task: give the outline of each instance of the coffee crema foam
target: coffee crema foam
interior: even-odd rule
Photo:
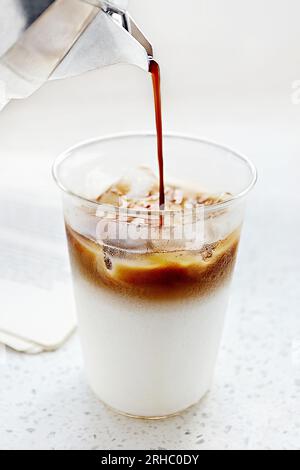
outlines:
[[[70,255],[74,270],[79,269],[80,274],[87,280],[100,287],[113,290],[119,295],[143,297],[153,300],[173,300],[177,298],[206,295],[211,293],[230,279],[235,263],[239,240],[239,231],[233,233],[225,239],[214,244],[206,245],[199,251],[182,251],[170,253],[147,253],[130,255],[125,250],[100,245],[77,233],[67,225],[67,233]]]
[[[87,280],[97,286],[115,291],[117,295],[136,296],[156,300],[183,298],[207,295],[230,279],[235,263],[241,230],[237,229],[222,239],[207,243],[200,243],[198,249],[189,249],[186,239],[162,241],[149,239],[146,244],[143,240],[104,240],[100,237],[93,239],[79,233],[78,229],[72,228],[70,223],[66,222],[66,228],[71,260],[74,269]],[[156,178],[148,168],[141,167],[114,183],[95,199],[96,202],[116,208],[154,211],[159,208],[159,187]],[[193,191],[183,185],[166,184],[165,205],[168,210],[181,212],[203,206],[211,206],[227,199],[229,194],[213,195]],[[120,223],[117,213],[112,218],[111,223],[116,225]],[[135,251],[133,246],[142,246],[145,250]],[[134,222],[129,216],[126,225]],[[163,232],[164,228],[158,226],[157,231]]]
[[[96,202],[107,205],[135,210],[137,211],[142,210],[155,211],[159,210],[159,201],[160,197],[159,190],[159,186],[156,176],[149,168],[141,166],[129,172],[122,178],[111,185],[101,194],[95,200]],[[231,197],[230,193],[223,193],[215,195],[205,192],[200,192],[180,182],[176,181],[165,185],[165,200],[164,209],[170,211],[189,210],[194,209],[200,206],[209,206],[223,202]]]

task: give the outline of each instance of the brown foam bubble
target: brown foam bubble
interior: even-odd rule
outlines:
[[[117,207],[125,207],[129,209],[140,210],[158,210],[160,206],[160,192],[156,176],[148,167],[139,167],[126,174],[112,185],[103,193],[98,196],[95,201],[102,204],[108,204]],[[164,206],[167,210],[172,211],[196,208],[200,205],[209,206],[225,201],[232,196],[228,193],[212,194],[198,191],[180,182],[179,184],[165,184]]]
[[[151,301],[183,299],[193,296],[204,296],[212,293],[226,283],[230,278],[235,264],[240,234],[239,229],[225,239],[211,245],[207,245],[198,251],[185,251],[170,253],[150,253],[129,255],[124,251],[100,245],[75,232],[71,227],[66,226],[71,261],[74,269],[89,282],[100,288],[113,290],[117,295],[144,297]]]

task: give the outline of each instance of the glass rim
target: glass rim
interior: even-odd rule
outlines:
[[[198,204],[198,207],[202,207],[205,213],[213,212],[217,210],[222,210],[245,198],[254,187],[258,178],[257,169],[250,159],[242,154],[224,145],[208,140],[191,135],[168,132],[164,132],[164,138],[175,138],[183,140],[193,141],[197,143],[206,145],[224,151],[228,152],[234,157],[243,162],[248,168],[252,176],[251,180],[247,187],[237,194],[232,196],[224,201],[208,205]],[[73,152],[87,146],[92,144],[111,141],[124,138],[156,137],[156,133],[147,131],[148,132],[128,132],[124,133],[110,134],[82,141],[70,147],[60,154],[55,160],[52,167],[52,175],[55,182],[62,192],[68,195],[98,207],[104,207],[103,203],[90,199],[71,190],[63,184],[59,176],[59,167],[69,158],[71,158]],[[178,211],[174,210],[169,210],[129,209],[130,215],[136,215],[140,216],[142,213],[153,214],[159,214],[174,213]],[[115,212],[116,206],[105,204],[106,209],[110,207]]]

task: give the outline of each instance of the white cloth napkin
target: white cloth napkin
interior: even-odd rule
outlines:
[[[0,199],[0,342],[16,350],[33,354],[48,350],[55,350],[64,343],[74,330],[76,325],[74,304],[67,250],[63,227],[62,211],[59,198],[52,197],[52,194],[35,187],[15,182],[7,188],[1,184]],[[53,182],[53,192],[56,189]],[[45,170],[49,169],[45,164]]]

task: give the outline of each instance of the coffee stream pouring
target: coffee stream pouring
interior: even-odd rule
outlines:
[[[12,99],[22,99],[31,95],[48,80],[65,78],[79,75],[85,72],[106,66],[120,63],[135,65],[149,72],[150,60],[153,54],[151,45],[145,37],[127,11],[128,1],[124,0],[15,0],[3,0],[2,10],[0,17],[0,110]]]

